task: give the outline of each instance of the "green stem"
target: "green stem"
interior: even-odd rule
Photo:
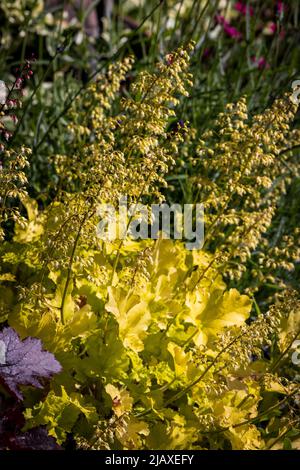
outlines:
[[[63,325],[65,324],[65,320],[64,309],[67,293],[72,274],[72,267],[76,250],[84,224],[88,218],[89,212],[88,210],[84,215],[79,227],[73,246],[68,266],[67,277],[62,297],[62,301],[60,309],[61,313],[61,321]]]

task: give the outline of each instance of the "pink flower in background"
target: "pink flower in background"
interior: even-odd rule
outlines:
[[[224,25],[224,30],[229,36],[233,38],[240,39],[242,38],[242,34],[234,27],[229,25]]]
[[[277,27],[276,23],[272,22],[269,24],[269,29],[272,34],[274,34],[276,32],[277,28]]]
[[[246,15],[248,12],[250,16],[253,16],[254,12],[253,7],[247,5],[242,2],[236,2],[234,6],[235,9],[244,15]]]
[[[23,84],[23,79],[20,77],[19,76],[16,80],[15,84],[15,88],[17,89],[21,89],[21,88]]]
[[[267,23],[263,30],[263,33],[267,35],[274,35],[277,31],[280,39],[284,39],[286,35],[286,30],[280,26],[278,27],[276,23],[274,22],[271,22]]]
[[[216,19],[219,24],[224,25],[226,22],[227,24],[227,22],[224,17],[225,16],[220,15],[216,15]]]
[[[270,67],[270,65],[269,65],[264,57],[260,57],[258,58],[254,56],[254,57],[251,58],[251,60],[257,68],[261,70],[264,69],[269,69]]]
[[[216,15],[216,19],[218,23],[222,25],[225,33],[229,36],[233,38],[240,39],[242,38],[242,34],[234,27],[230,25],[230,24],[224,17],[220,15]]]
[[[278,1],[277,4],[277,11],[278,15],[280,15],[284,13],[286,9],[286,8],[285,4],[281,1]]]

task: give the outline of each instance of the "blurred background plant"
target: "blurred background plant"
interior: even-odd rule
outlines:
[[[34,53],[36,57],[35,78],[29,88],[34,89],[39,86],[27,109],[28,118],[23,120],[16,138],[21,141],[34,139],[38,151],[33,151],[30,184],[38,192],[55,176],[47,157],[63,144],[60,125],[65,117],[64,109],[76,92],[93,74],[116,54],[121,59],[130,53],[138,59],[134,74],[141,68],[153,68],[156,61],[171,50],[192,39],[197,43],[191,69],[196,84],[190,99],[183,102],[180,112],[183,120],[188,119],[200,134],[225,106],[246,94],[249,98],[249,113],[261,111],[286,89],[297,75],[297,65],[299,61],[299,1],[282,2],[273,0],[265,1],[238,2],[230,0],[127,0],[123,1],[103,0],[96,1],[86,0],[2,0],[0,8],[1,44],[0,53],[0,76],[2,80],[13,80],[14,70]],[[56,131],[48,132],[49,125],[62,113],[62,118],[56,123]]]

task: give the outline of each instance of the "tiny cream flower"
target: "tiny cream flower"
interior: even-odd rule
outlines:
[[[4,82],[5,81],[0,80],[0,104],[5,104],[7,96],[8,90],[7,92],[7,88]]]

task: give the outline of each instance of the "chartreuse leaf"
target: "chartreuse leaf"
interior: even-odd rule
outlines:
[[[132,449],[134,450],[143,448],[143,439],[150,434],[149,427],[147,423],[141,420],[136,419],[132,416],[123,428],[118,428],[116,435],[117,439],[118,439],[125,449]]]
[[[185,353],[184,349],[177,345],[171,342],[168,345],[168,350],[171,354],[173,358],[176,378],[177,377],[185,377],[187,376],[187,372],[189,365],[190,360],[191,362],[191,354],[189,353]]]
[[[128,392],[124,389],[119,389],[111,384],[106,384],[105,389],[106,393],[110,396],[112,403],[112,408],[117,417],[119,417],[126,413],[130,412],[132,409],[133,399]]]
[[[36,426],[42,425],[46,425],[50,436],[55,437],[58,443],[62,443],[65,441],[67,433],[71,431],[81,413],[84,415],[89,425],[96,424],[98,417],[95,407],[88,402],[88,400],[78,393],[67,393],[63,386],[61,389],[61,395],[56,395],[54,391],[50,391],[45,400],[37,404],[31,409],[26,409],[25,413],[26,423],[25,429],[29,429]]]
[[[119,328],[119,333],[125,347],[129,347],[136,353],[144,349],[143,340],[147,334],[147,330],[151,320],[151,317],[147,303],[137,295],[126,294],[122,289],[112,287],[108,289],[109,299],[105,307],[107,311],[112,313],[118,322]]]
[[[173,242],[172,240],[164,239],[158,239],[155,245],[153,252],[153,261],[152,266],[150,269],[156,276],[160,276],[161,274],[165,274],[169,275],[176,272],[178,280],[179,282],[181,277],[183,277],[186,270],[186,258],[187,254],[186,250],[182,249],[181,245]]]
[[[240,424],[256,417],[258,413],[258,405],[261,398],[259,385],[252,384],[243,384],[239,390],[234,390],[225,392],[221,395],[219,400],[211,402],[215,418],[219,421],[220,426],[228,429],[225,434],[230,441],[233,450],[248,450],[261,449],[263,444],[260,433],[255,425],[247,423],[241,427]],[[235,427],[236,423],[240,425]]]
[[[85,377],[98,378],[105,377],[108,382],[115,379],[123,380],[127,377],[127,373],[130,362],[125,350],[123,343],[119,338],[117,325],[112,321],[107,323],[107,329],[103,337],[99,334],[95,333],[87,338],[85,342],[86,354],[80,362],[80,376],[84,380]]]
[[[64,336],[71,339],[80,337],[84,339],[95,332],[97,330],[98,326],[97,318],[95,314],[91,309],[90,305],[88,304],[79,309],[74,313],[72,318],[66,326],[64,330]]]
[[[87,302],[94,312],[103,312],[104,308],[105,301],[102,299],[106,299],[102,289],[106,289],[106,286],[102,287],[102,288],[96,285],[95,284],[84,279],[79,279],[76,284],[77,290],[79,295],[85,297]]]
[[[27,211],[28,221],[24,226],[16,222],[14,241],[22,244],[32,242],[37,240],[44,232],[43,220],[43,216],[39,213],[38,209],[38,205],[36,201],[27,197],[22,198],[22,202],[25,207]]]
[[[156,424],[150,428],[149,436],[146,439],[147,447],[151,449],[162,450],[172,449],[175,450],[188,450],[193,448],[193,443],[198,439],[198,431],[196,426],[186,426],[186,421],[184,417],[178,414],[174,413],[170,422]]]
[[[63,331],[64,329],[62,325],[57,320],[57,316],[56,311],[50,311],[40,312],[38,316],[33,306],[28,305],[20,305],[13,310],[9,315],[9,323],[22,337],[31,336],[40,338],[47,349],[54,353],[65,349],[68,345],[69,339],[64,337]]]
[[[225,292],[216,289],[212,291],[202,290],[199,288],[192,292],[188,292],[187,296],[186,305],[188,308],[188,313],[184,315],[185,320],[193,324],[199,330],[193,339],[196,345],[200,345],[207,344],[208,340],[214,337],[226,327],[240,325],[248,318],[251,310],[251,301],[246,295],[240,295],[236,289],[231,289]]]

